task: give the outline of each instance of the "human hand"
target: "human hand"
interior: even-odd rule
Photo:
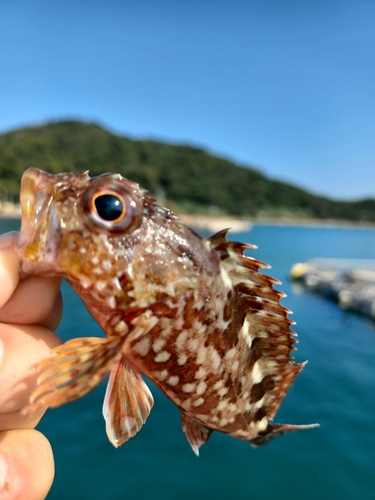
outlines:
[[[0,500],[43,500],[47,495],[54,477],[54,464],[52,450],[48,440],[34,428],[43,416],[45,409],[40,409],[31,414],[23,414],[22,409],[28,404],[30,395],[35,388],[37,375],[34,366],[49,355],[50,350],[62,342],[53,331],[58,325],[61,319],[62,305],[61,295],[59,291],[60,279],[54,278],[43,279],[32,277],[19,282],[18,259],[14,249],[17,233],[9,233],[0,236],[0,420]]]

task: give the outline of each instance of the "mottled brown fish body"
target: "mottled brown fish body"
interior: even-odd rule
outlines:
[[[54,350],[51,357],[39,365],[38,387],[33,394],[29,410],[41,405],[57,406],[88,393],[111,371],[103,408],[108,437],[116,447],[137,433],[147,418],[153,404],[152,396],[141,376],[143,372],[181,409],[183,429],[195,453],[215,429],[256,445],[263,444],[279,434],[310,426],[291,426],[270,423],[288,389],[303,365],[294,363],[291,357],[294,341],[287,310],[280,304],[281,293],[272,288],[277,281],[259,272],[259,268],[268,266],[243,254],[250,245],[227,241],[226,230],[205,240],[188,228],[167,209],[158,206],[145,190],[116,174],[108,174],[92,179],[86,173],[50,175],[31,168],[24,175],[21,188],[22,224],[18,245],[22,275],[61,276],[68,280],[107,335],[106,339],[89,338],[72,340]]]

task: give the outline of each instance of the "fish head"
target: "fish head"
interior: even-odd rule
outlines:
[[[155,204],[153,198],[137,184],[124,178],[119,174],[105,174],[92,178],[85,172],[53,175],[31,167],[25,171],[22,179],[20,197],[22,212],[22,221],[17,248],[20,261],[21,276],[35,275],[42,276],[61,276],[66,278],[80,294],[84,301],[104,302],[112,308],[146,307],[166,296],[181,292],[197,283],[198,269],[202,263],[201,251],[194,252],[194,248],[203,244],[198,236],[188,229],[168,210]],[[198,255],[195,260],[192,254]]]

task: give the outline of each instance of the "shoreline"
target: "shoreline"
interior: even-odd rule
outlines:
[[[271,225],[286,226],[309,227],[315,227],[320,228],[322,227],[329,228],[368,229],[375,229],[375,222],[361,222],[349,220],[333,219],[294,219],[290,218],[286,219],[280,218],[271,218],[267,219],[261,218],[253,218],[252,221],[254,225]]]
[[[178,214],[183,223],[196,229],[203,229],[215,231],[219,231],[225,228],[229,227],[232,232],[245,232],[250,230],[256,225],[290,226],[291,227],[308,227],[325,228],[329,229],[334,228],[361,229],[375,229],[375,222],[358,222],[349,220],[331,219],[317,219],[305,218],[307,219],[250,217],[246,218],[230,216],[206,216],[200,215]]]
[[[19,204],[15,204],[11,202],[5,201],[0,201],[0,218],[14,218],[21,217],[21,207]]]
[[[290,217],[286,218],[269,217],[254,217],[218,216],[213,216],[193,214],[175,214],[181,219],[183,223],[195,229],[217,232],[226,228],[230,228],[231,232],[246,232],[251,230],[254,225],[265,225],[326,228],[371,229],[375,229],[375,222],[359,222],[348,220],[332,219],[294,218]],[[0,202],[0,219],[10,219],[21,218],[21,208],[19,204],[14,204],[10,202]]]

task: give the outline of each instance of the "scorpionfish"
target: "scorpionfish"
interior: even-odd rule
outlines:
[[[291,353],[295,342],[287,309],[280,304],[283,293],[274,289],[273,285],[280,282],[258,271],[269,266],[244,254],[246,249],[257,248],[252,245],[229,241],[224,230],[206,239],[187,227],[169,209],[159,206],[147,191],[118,174],[105,174],[91,179],[87,172],[51,174],[32,168],[24,172],[21,188],[22,223],[17,245],[21,276],[36,275],[42,277],[60,276],[66,279],[80,296],[88,310],[106,334],[105,338],[76,338],[53,349],[50,357],[39,364],[37,386],[31,397],[29,411],[41,406],[55,407],[83,396],[93,389],[109,374],[103,410],[108,438],[116,448],[136,434],[144,424],[153,406],[153,398],[141,374],[151,380],[181,411],[183,430],[194,452],[198,455],[200,446],[208,440],[213,430],[247,441],[256,446],[264,444],[280,434],[314,426],[304,425],[273,424],[272,420],[290,386],[304,365],[294,363]]]

